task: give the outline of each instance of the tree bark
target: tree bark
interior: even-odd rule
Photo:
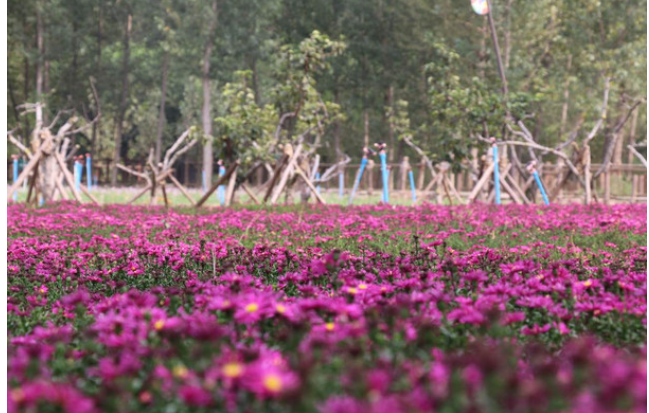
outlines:
[[[96,86],[99,92],[101,81],[102,44],[103,40],[103,0],[98,0],[98,20],[97,43],[98,48],[97,55],[97,65],[95,74],[96,80]],[[97,148],[97,143],[99,139],[101,119],[97,119],[93,124],[92,129],[91,146],[90,150],[93,157],[95,156]]]
[[[37,4],[36,12],[37,16],[37,29],[36,34],[38,57],[36,67],[36,103],[42,103],[43,85],[43,65],[44,53],[43,30],[43,22],[42,13],[40,9],[40,4]],[[34,131],[34,137],[37,137],[39,132],[42,127],[42,117],[37,109],[37,114],[36,125]]]
[[[364,111],[364,145],[369,148],[369,117],[367,108],[365,108]]]
[[[568,55],[567,72],[566,80],[564,84],[564,102],[563,106],[560,127],[559,138],[563,140],[563,136],[565,129],[565,124],[566,124],[569,105],[569,98],[570,92],[569,88],[570,82],[570,72],[572,59],[572,55]]]
[[[635,143],[635,139],[637,123],[638,115],[640,111],[636,110],[633,115],[630,126],[629,135],[629,145],[634,145]],[[634,155],[632,151],[630,151],[629,150],[627,163],[632,164],[634,159]]]
[[[168,58],[168,53],[166,50],[163,57],[162,74],[161,97],[159,115],[157,128],[155,157],[156,165],[161,162],[162,156],[162,145],[163,131],[165,123],[165,106],[167,87]]]
[[[335,155],[337,158],[341,154],[340,129],[341,129],[340,120],[336,118],[334,121],[333,129],[334,139],[334,145]],[[334,90],[334,100],[336,104],[339,104],[339,89],[337,84]]]
[[[29,83],[30,75],[30,66],[29,59],[26,54],[23,61],[24,67],[23,76],[24,80],[23,91],[23,102],[28,102],[30,99],[30,81]],[[24,115],[23,120],[24,134],[27,134],[31,129],[28,117]],[[28,33],[29,30],[27,19],[27,12],[23,12],[23,30]],[[26,40],[28,36],[25,36],[23,42],[23,47],[26,51],[31,47]],[[29,137],[25,136],[25,142],[26,144]]]
[[[390,151],[389,149],[388,154],[388,160],[390,163],[394,162],[394,157],[396,149],[394,139],[394,122],[390,118],[388,126],[388,139]],[[391,84],[387,91],[386,102],[387,106],[393,110],[394,108],[394,88]]]
[[[203,97],[202,116],[203,132],[207,137],[207,141],[204,145],[203,150],[203,168],[209,188],[213,174],[213,153],[212,130],[212,118],[211,114],[212,108],[211,104],[210,83],[209,73],[210,69],[210,59],[213,47],[213,39],[217,24],[218,16],[217,1],[213,0],[212,5],[212,11],[213,15],[210,24],[204,50],[202,66],[202,81]]]
[[[115,122],[115,130],[114,134],[115,144],[114,158],[113,159],[114,163],[111,175],[111,185],[114,186],[117,184],[117,165],[121,160],[122,137],[123,127],[123,121],[125,114],[127,104],[129,84],[128,80],[129,68],[130,46],[132,23],[132,13],[129,11],[127,19],[126,30],[123,40],[122,84],[120,104]]]
[[[504,66],[505,64],[505,69],[509,69],[510,58],[511,54],[511,7],[514,0],[507,0],[506,7],[506,22],[507,20],[506,28],[504,36],[504,43],[505,53],[504,60],[505,58]]]

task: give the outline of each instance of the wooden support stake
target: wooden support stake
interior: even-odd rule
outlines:
[[[149,191],[150,191],[153,185],[152,184],[148,184],[147,186],[138,193],[132,199],[127,202],[127,204],[131,204],[134,202]],[[173,170],[174,169],[169,169],[157,177],[157,181],[160,182],[162,181],[172,174]]]
[[[169,208],[169,204],[167,195],[166,190],[165,184],[164,181],[161,185],[161,190],[162,192],[165,205],[165,208]]]
[[[148,185],[138,193],[132,199],[127,202],[129,205],[133,203],[138,199],[149,191],[152,187],[152,185]]]
[[[280,172],[285,163],[289,160],[289,156],[285,154],[280,159],[275,167],[273,171],[267,191],[263,199],[263,203],[267,202],[271,195],[276,182],[279,177]]]
[[[100,205],[99,201],[94,197],[85,185],[80,183],[80,188],[84,194],[88,196],[96,205]]]
[[[518,204],[522,204],[523,202],[518,196],[513,189],[503,177],[501,175],[500,180],[500,181],[504,190],[509,194],[512,200]]]
[[[27,196],[26,200],[26,204],[29,205],[32,198],[32,195],[34,190],[36,186],[36,182],[38,174],[38,163],[37,163],[33,174],[29,182],[29,187]]]
[[[490,163],[489,165],[483,173],[481,177],[478,181],[469,195],[467,199],[467,203],[472,203],[477,196],[479,192],[488,181],[492,177],[494,169],[494,163]]]
[[[254,194],[248,186],[244,183],[243,184],[242,182],[241,187],[248,195],[253,201],[255,204],[259,205],[260,203],[256,196]]]
[[[174,174],[170,174],[168,177],[171,181],[180,191],[190,202],[194,207],[196,204],[184,187],[173,175]]]
[[[464,204],[464,201],[459,193],[455,187],[452,183],[448,178],[446,178],[447,182],[447,184],[451,189],[451,191],[453,194],[457,199],[459,203],[460,204]]]
[[[520,197],[521,201],[525,204],[531,204],[530,200],[527,197],[518,184],[517,180],[510,175],[509,174],[504,178],[509,178],[509,183],[512,188],[517,192]]]
[[[225,202],[224,206],[228,207],[229,206],[231,205],[234,194],[234,189],[236,182],[237,170],[235,169],[231,175],[228,184],[226,191],[225,198]]]
[[[60,168],[64,175],[64,177],[69,187],[70,187],[74,197],[79,203],[83,203],[81,196],[77,190],[72,176],[68,170],[63,160],[61,155],[57,152],[53,150],[53,154]]]
[[[61,195],[61,197],[63,200],[67,200],[68,198],[67,194],[66,193],[62,184],[62,179],[57,178],[56,181],[56,187]]]
[[[527,181],[522,185],[524,186],[520,189],[523,191],[526,192],[535,181],[534,177],[532,176],[527,179]],[[531,203],[533,203],[532,201]]]
[[[585,196],[584,202],[588,206],[591,202],[591,173],[590,169],[591,163],[590,147],[586,144],[584,148],[583,155],[583,159],[585,159],[584,168]]]
[[[212,186],[201,198],[196,204],[196,208],[201,207],[207,200],[217,189],[221,185],[228,180],[231,174],[236,170],[240,163],[239,161],[235,161],[226,171],[226,173],[217,180]]]
[[[46,144],[50,145],[49,144],[54,137],[50,134],[42,145],[40,149],[31,157],[28,163],[20,174],[17,180],[12,185],[9,190],[7,198],[11,198],[16,190],[21,186],[23,182],[29,175],[32,170],[38,163],[43,154],[42,148],[44,148]]]
[[[446,176],[446,171],[441,171],[438,176],[441,176],[442,185],[444,189],[446,196],[449,201],[449,203],[452,207],[453,203],[453,202],[451,197],[449,191],[447,183],[448,179]]]
[[[315,196],[318,202],[322,204],[326,204],[325,200],[323,199],[314,186],[303,171],[302,170],[299,165],[295,164],[296,173],[301,177],[312,192]]]
[[[155,196],[157,184],[156,179],[157,181],[155,169],[151,166],[150,168],[153,179],[152,178],[151,188],[150,201],[150,205],[154,205],[155,203]]]
[[[302,150],[302,146],[300,143],[297,147],[291,157],[286,168],[285,169],[278,185],[270,200],[271,205],[275,203],[281,194],[288,180],[288,178],[297,162],[298,157]]]

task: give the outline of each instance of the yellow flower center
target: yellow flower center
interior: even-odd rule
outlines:
[[[41,294],[45,294],[46,293],[46,289],[43,287],[41,288],[39,289],[41,290],[39,290]]]
[[[156,331],[160,331],[164,326],[165,325],[165,321],[161,319],[161,320],[156,321],[154,324],[154,328]]]
[[[351,294],[355,294],[357,293],[357,289],[353,287],[349,287],[348,290],[349,293]]]
[[[280,304],[277,304],[276,307],[276,311],[281,314],[284,314],[286,311],[286,307]]]
[[[364,290],[368,288],[369,287],[365,284],[361,284],[357,287],[361,290]]]
[[[282,383],[281,379],[278,375],[274,374],[270,374],[264,377],[264,379],[263,384],[264,382],[264,387],[269,391],[274,392],[278,392],[280,391],[282,387]]]
[[[328,331],[333,331],[335,328],[335,324],[331,322],[329,322],[325,324],[325,329]]]
[[[188,369],[185,367],[181,365],[177,366],[175,366],[173,370],[173,375],[178,378],[185,378],[188,374]]]
[[[222,369],[222,371],[223,375],[229,378],[234,378],[239,377],[242,373],[243,369],[242,365],[236,362],[232,362],[225,364]]]
[[[592,280],[587,280],[589,281],[586,281],[583,283],[584,287],[590,287],[592,284],[593,283]]]
[[[259,308],[258,304],[254,303],[249,303],[245,308],[246,311],[250,313],[256,312]]]

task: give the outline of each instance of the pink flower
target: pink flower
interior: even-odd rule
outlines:
[[[179,390],[179,394],[181,398],[188,406],[197,407],[208,407],[213,401],[212,395],[206,390],[201,387],[193,385],[183,385]]]

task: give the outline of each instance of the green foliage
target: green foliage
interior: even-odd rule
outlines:
[[[459,160],[473,143],[472,132],[500,137],[505,109],[486,17],[474,15],[468,2],[448,0],[429,1],[419,0],[344,1],[260,0],[218,1],[217,24],[213,38],[208,38],[209,22],[213,20],[212,0],[113,1],[109,2],[8,0],[8,89],[7,93],[8,127],[34,125],[33,114],[21,118],[14,106],[34,101],[37,62],[48,63],[45,97],[50,120],[61,109],[74,108],[81,114],[94,106],[88,78],[94,76],[101,101],[102,120],[96,131],[96,157],[111,157],[114,146],[114,120],[120,105],[124,32],[127,14],[132,12],[128,96],[124,127],[125,148],[131,159],[144,159],[153,141],[157,126],[163,56],[169,55],[167,99],[165,112],[164,147],[168,147],[186,126],[199,125],[202,96],[200,78],[205,45],[212,45],[209,76],[212,82],[212,118],[229,117],[221,93],[227,83],[241,83],[239,71],[251,72],[245,83],[259,108],[273,107],[277,116],[299,109],[299,117],[285,123],[281,138],[293,138],[322,123],[317,133],[325,163],[340,150],[359,160],[364,134],[364,113],[368,115],[370,141],[385,140],[391,129],[386,105],[396,112],[396,101],[408,101],[407,115],[414,140],[437,160]],[[527,117],[525,122],[539,143],[552,146],[561,141],[583,115],[585,121],[579,134],[582,138],[598,119],[605,77],[612,77],[608,119],[592,146],[594,161],[601,155],[604,137],[627,108],[625,99],[642,97],[646,92],[646,0],[614,1],[539,0],[534,2],[493,0],[494,15],[509,88],[506,106],[515,118]],[[43,15],[45,52],[40,55],[35,41],[37,8]],[[646,133],[646,105],[642,105],[635,137],[640,140]],[[92,132],[87,130],[74,137],[82,152],[88,151]],[[396,133],[388,154],[408,155],[408,147],[398,142]],[[197,158],[199,146],[187,155]],[[567,95],[566,118],[562,114]]]

